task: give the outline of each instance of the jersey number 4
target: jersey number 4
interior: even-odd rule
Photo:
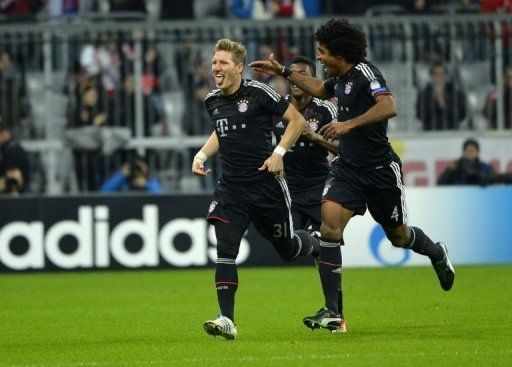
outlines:
[[[391,215],[391,219],[395,219],[393,220],[398,221],[399,217],[399,215],[398,211],[397,206],[395,206]]]

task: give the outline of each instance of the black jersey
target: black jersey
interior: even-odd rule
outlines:
[[[338,99],[338,121],[345,121],[363,114],[376,104],[375,99],[380,94],[391,94],[381,73],[373,64],[365,60],[355,65],[344,75],[340,77],[332,77],[326,80],[324,84],[326,90],[333,94]],[[388,161],[395,156],[387,137],[387,119],[354,129],[349,133],[340,137],[339,150],[340,160],[352,166],[369,168],[377,166]]]
[[[330,166],[327,159],[328,153],[326,149],[309,141],[309,140],[301,135],[289,152],[284,156],[284,165],[286,178],[291,192],[302,192],[318,185],[323,185],[330,169]],[[312,98],[311,102],[304,108],[299,111],[303,116],[311,129],[316,133],[322,127],[336,119],[336,106],[330,102],[321,100],[317,98]],[[274,131],[278,143],[283,136],[286,126],[286,122],[279,120],[276,125]]]
[[[222,95],[221,90],[214,90],[207,95],[204,103],[213,123],[213,127],[219,140],[219,151],[223,168],[222,178],[227,181],[234,182],[253,182],[263,179],[268,172],[260,172],[258,169],[273,152],[272,141],[273,116],[283,116],[287,109],[289,104],[285,99],[270,87],[260,82],[249,80],[243,80],[240,88],[234,93],[226,96]]]

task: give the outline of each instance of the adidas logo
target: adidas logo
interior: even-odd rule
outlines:
[[[278,121],[280,122],[276,124],[276,127],[279,128],[284,128],[284,125],[282,121]]]
[[[218,109],[216,107],[215,110],[214,110],[212,115],[218,115],[219,113]]]

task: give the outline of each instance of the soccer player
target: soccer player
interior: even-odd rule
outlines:
[[[429,257],[442,287],[446,291],[451,290],[455,276],[455,272],[448,258],[446,247],[441,243],[435,243],[419,228],[406,225],[407,216],[400,159],[392,149],[387,136],[387,120],[396,115],[396,105],[381,73],[375,65],[365,59],[367,46],[365,34],[345,19],[331,19],[317,30],[315,36],[318,43],[317,58],[324,66],[328,79],[324,81],[298,73],[280,64],[270,55],[268,60],[252,62],[249,66],[272,75],[281,75],[310,95],[323,99],[338,97],[338,120],[323,127],[320,132],[326,140],[339,137],[339,158],[333,164],[323,193],[320,259],[319,271],[325,299],[325,306],[314,315],[304,318],[304,324],[310,328],[326,328],[334,332],[345,326],[340,308],[341,286],[341,254],[339,246],[343,241],[343,232],[352,215],[363,215],[367,207],[373,218],[381,225],[393,246],[405,248]]]
[[[222,38],[216,44],[211,66],[217,88],[207,95],[204,103],[213,123],[214,131],[193,160],[192,170],[194,174],[205,176],[212,171],[204,168],[205,160],[220,152],[223,171],[209,209],[207,220],[214,225],[217,239],[217,263],[215,281],[221,314],[217,319],[205,321],[204,326],[206,333],[232,339],[237,338],[237,329],[234,323],[234,304],[238,281],[236,259],[242,238],[251,221],[262,236],[271,242],[283,260],[292,261],[298,257],[310,255],[315,241],[306,231],[294,231],[290,208],[290,198],[286,182],[283,178],[283,157],[307,126],[301,114],[281,96],[267,85],[242,78],[247,53],[243,44]],[[287,127],[278,146],[272,151],[273,116],[282,116],[287,123]]]
[[[295,229],[307,229],[310,225],[313,232],[319,231],[321,222],[321,205],[322,191],[331,166],[327,158],[329,152],[337,154],[338,146],[337,142],[328,141],[318,134],[319,129],[331,122],[336,120],[336,106],[328,101],[324,101],[309,95],[292,83],[288,83],[289,95],[285,97],[304,117],[309,126],[302,134],[290,151],[285,155],[284,160],[285,177],[289,187],[292,200],[292,216]],[[303,56],[297,56],[292,59],[290,69],[307,76],[316,76],[316,65],[310,58]],[[279,142],[285,130],[286,125],[280,120],[276,125],[274,132]]]

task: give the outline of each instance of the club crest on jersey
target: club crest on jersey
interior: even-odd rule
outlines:
[[[248,105],[249,101],[247,99],[243,99],[237,102],[238,106],[238,110],[242,113],[246,112],[248,109]]]
[[[319,122],[317,119],[310,119],[307,121],[309,126],[312,131],[316,132],[318,128]]]
[[[217,201],[212,201],[209,207],[208,213],[211,213],[215,208],[218,203]]]
[[[345,94],[347,94],[348,95],[351,91],[353,83],[351,82],[347,82],[345,85],[345,92],[344,90]]]
[[[322,195],[322,197],[325,197],[327,194],[331,186],[332,185],[326,185],[324,188]]]

